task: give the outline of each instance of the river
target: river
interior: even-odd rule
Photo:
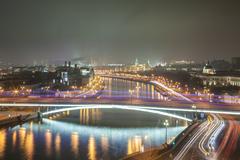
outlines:
[[[157,147],[164,143],[166,139],[166,132],[169,139],[176,136],[184,130],[187,126],[185,121],[175,119],[168,117],[155,114],[133,111],[114,109],[80,109],[82,110],[69,111],[44,118],[42,121],[34,121],[30,122],[10,128],[5,128],[0,130],[0,159],[37,160],[59,159],[68,160],[80,159],[83,160],[111,160],[118,159],[130,154],[137,152],[141,152],[152,147]],[[140,83],[121,80],[116,80],[106,81],[106,90],[111,90],[111,92],[103,92],[104,95],[110,94],[113,95],[132,96],[128,94],[129,86],[135,89],[134,96],[153,98],[158,95],[158,94],[151,85],[147,85]],[[169,121],[169,125],[167,129],[162,125],[166,119]]]

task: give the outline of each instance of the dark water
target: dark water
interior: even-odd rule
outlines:
[[[185,122],[181,121],[177,121],[168,117],[133,111],[116,110],[108,109],[85,109],[82,110],[67,112],[53,116],[43,120],[42,122],[30,122],[13,128],[3,129],[0,132],[0,159],[8,159],[21,160],[25,159],[33,160],[61,159],[66,160],[80,159],[83,160],[98,160],[102,159],[107,160],[111,160],[118,159],[126,155],[136,152],[142,151],[148,148],[158,146],[165,142],[165,136],[166,130],[162,125],[164,120],[168,119],[170,123],[168,130],[168,137],[173,137],[180,133],[185,127]]]

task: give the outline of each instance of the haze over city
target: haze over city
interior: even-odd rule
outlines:
[[[240,49],[239,41],[240,33],[240,17],[239,3],[235,1],[180,1],[140,0],[136,1],[114,0],[68,1],[41,1],[37,2],[29,1],[1,1],[0,10],[0,59],[6,61],[14,63],[27,63],[31,64],[35,61],[54,61],[82,57],[93,58],[99,63],[117,63],[130,62],[134,61],[137,56],[140,59],[149,59],[153,62],[163,60],[165,61],[186,59],[204,62],[215,59],[225,59],[230,60],[230,58],[239,55]]]
[[[27,0],[1,0],[0,5],[0,160],[119,160],[239,160],[240,156],[240,27],[240,6],[237,1],[209,0],[108,0],[43,0],[39,1]]]

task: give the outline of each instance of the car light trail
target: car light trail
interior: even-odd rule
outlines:
[[[185,100],[192,103],[194,102],[190,99],[175,91],[161,83],[157,81],[150,81],[150,83],[157,85],[165,89],[171,93],[179,97],[180,97]]]
[[[214,114],[212,115],[214,119],[212,119],[214,120],[210,122],[210,125],[208,129],[202,139],[200,140],[199,145],[199,147],[198,145],[200,151],[206,156],[210,154],[209,153],[205,148],[205,145],[208,141],[209,137],[213,137],[214,132],[216,131],[219,126],[221,126],[221,122],[219,118],[215,115]]]
[[[176,160],[183,159],[185,155],[186,155],[189,150],[194,144],[197,140],[207,129],[209,125],[209,122],[205,122],[200,125],[200,129],[194,133],[190,140],[187,142],[174,158],[174,160]]]

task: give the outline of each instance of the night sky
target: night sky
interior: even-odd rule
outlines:
[[[46,0],[32,1],[16,0],[0,0],[0,60],[5,62],[22,63],[31,63],[35,60],[39,62],[43,60],[55,61],[80,57],[90,57],[94,59],[98,62],[123,63],[133,62],[136,57],[140,60],[150,61],[190,59],[198,61],[203,61],[215,59],[229,59],[233,56],[240,56],[240,6],[238,1],[224,0],[226,1],[216,0],[193,0],[189,1],[179,0],[174,1],[168,0],[163,1],[159,0],[86,0],[77,0],[73,1],[69,0]]]

